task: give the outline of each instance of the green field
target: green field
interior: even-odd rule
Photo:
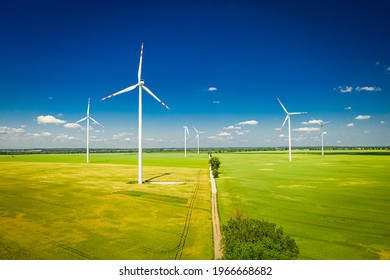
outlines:
[[[246,217],[264,219],[284,227],[286,233],[294,238],[301,251],[300,259],[319,259],[323,260],[334,259],[390,259],[390,154],[385,152],[334,152],[323,157],[317,152],[309,152],[293,153],[293,161],[289,163],[287,153],[264,152],[258,153],[216,154],[221,160],[220,177],[217,181],[219,211],[222,223],[233,217],[238,208]]]
[[[91,154],[91,164],[85,164],[85,154],[10,155],[0,156],[0,259],[213,259],[212,226],[210,204],[210,186],[207,167],[207,155],[190,154],[189,158],[184,158],[182,153],[163,152],[159,153],[144,153],[144,179],[149,182],[144,185],[135,184],[137,176],[137,154],[122,153],[104,154]],[[267,220],[283,227],[286,233],[294,237],[301,252],[300,259],[390,259],[390,175],[388,171],[390,164],[390,152],[343,151],[328,153],[323,157],[317,152],[295,152],[293,156],[293,162],[288,162],[287,152],[215,153],[221,160],[220,176],[217,180],[219,213],[223,224],[239,210],[247,217]],[[153,184],[153,182],[184,182],[184,184]]]
[[[34,155],[0,156],[0,259],[169,259],[213,259],[212,228],[210,209],[210,190],[207,166],[207,156],[184,159],[181,153],[152,154],[144,153],[144,180],[148,180],[148,184],[140,185],[134,183],[137,177],[137,154],[91,154],[92,163],[85,164],[85,155],[78,154],[56,155]],[[152,184],[156,182],[183,182],[183,184]]]

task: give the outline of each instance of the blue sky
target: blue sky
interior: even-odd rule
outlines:
[[[227,1],[210,0],[156,1],[1,1],[0,6],[0,148],[34,148],[85,147],[85,125],[76,128],[68,125],[86,116],[87,98],[91,97],[91,115],[105,127],[93,126],[91,133],[91,148],[137,148],[138,94],[136,90],[101,102],[100,98],[136,83],[141,42],[144,42],[142,77],[147,87],[170,107],[169,112],[145,92],[143,96],[143,139],[145,147],[184,147],[183,125],[187,122],[190,129],[189,147],[196,147],[194,126],[205,133],[201,135],[201,146],[210,147],[247,146],[254,147],[287,146],[287,130],[277,131],[286,116],[277,101],[279,97],[289,111],[307,111],[308,115],[292,116],[292,146],[320,146],[319,125],[309,124],[310,120],[332,121],[325,126],[325,145],[353,146],[358,145],[390,145],[390,44],[389,1]]]

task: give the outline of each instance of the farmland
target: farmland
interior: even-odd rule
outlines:
[[[136,185],[137,171],[137,153],[91,154],[91,164],[85,164],[85,154],[9,155],[0,156],[0,259],[213,259],[213,249],[210,192],[206,153],[199,155],[191,154],[185,159],[182,153],[168,152],[144,153],[144,185]],[[239,211],[246,217],[267,220],[283,227],[286,234],[294,238],[300,249],[300,259],[390,259],[390,253],[390,182],[389,167],[390,157],[389,152],[328,151],[324,157],[313,151],[293,152],[293,162],[288,161],[286,152],[245,152],[215,153],[221,160],[220,174],[217,180],[219,215],[223,224]],[[167,182],[170,184],[153,184],[158,182]]]
[[[212,227],[210,213],[210,192],[206,158],[192,158],[184,162],[180,154],[145,156],[144,179],[149,181],[144,185],[138,185],[131,181],[137,177],[136,155],[122,154],[102,154],[91,156],[93,164],[85,164],[85,155],[46,155],[2,156],[0,160],[0,225],[0,259],[212,259]],[[152,184],[156,182],[181,182],[181,184]]]
[[[238,208],[246,217],[268,220],[284,227],[286,233],[294,237],[301,252],[300,259],[390,259],[390,254],[390,175],[388,171],[390,156],[386,153],[374,152],[370,153],[356,152],[334,152],[323,157],[313,152],[293,153],[293,162],[288,162],[286,153],[256,153],[217,154],[222,163],[220,177],[217,181],[219,209],[222,223],[234,216]]]

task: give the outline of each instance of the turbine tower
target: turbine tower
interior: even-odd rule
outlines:
[[[194,130],[196,131],[197,147],[197,151],[199,156],[199,147],[200,137],[199,135],[205,132],[198,131],[194,126]]]
[[[186,122],[186,125],[183,126],[184,130],[184,147],[185,157],[187,157],[187,134],[189,138],[190,135],[189,134],[188,126]]]
[[[89,138],[90,124],[90,120],[91,120],[95,123],[103,127],[103,126],[90,116],[90,98],[88,98],[87,115],[87,116],[75,122],[75,124],[81,122],[85,120],[87,121],[87,145],[86,158],[86,162],[89,163]]]
[[[138,116],[138,184],[143,184],[142,175],[142,88],[150,95],[154,98],[162,105],[169,110],[171,109],[164,103],[149,89],[144,85],[144,81],[141,77],[142,64],[143,48],[143,42],[141,45],[140,58],[138,72],[138,83],[112,94],[105,97],[100,100],[102,101],[108,99],[121,94],[127,92],[131,91],[138,87],[139,89],[139,93]]]
[[[321,129],[320,131],[321,139],[321,144],[322,150],[321,148],[322,154],[323,157],[324,153],[324,141],[323,137],[324,133],[323,128],[324,125],[330,122],[331,121],[324,122],[321,120],[317,120],[319,121],[315,121],[316,123],[320,125]]]
[[[278,97],[277,99],[278,101],[285,112],[286,113],[286,117],[280,129],[281,130],[283,129],[286,122],[288,119],[288,125],[289,143],[289,161],[292,161],[291,148],[291,125],[290,116],[293,115],[307,114],[307,112],[291,112],[291,113],[287,111],[287,110],[279,99]]]

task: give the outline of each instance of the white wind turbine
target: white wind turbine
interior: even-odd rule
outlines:
[[[171,109],[165,104],[149,89],[144,85],[144,81],[141,77],[142,62],[143,50],[143,44],[142,42],[141,47],[139,66],[138,73],[138,83],[122,90],[107,96],[101,99],[102,101],[120,94],[131,91],[138,87],[139,89],[139,93],[138,116],[138,184],[143,184],[142,175],[142,88],[150,95],[154,98],[161,104],[169,110]]]
[[[291,113],[287,111],[287,110],[279,99],[278,97],[277,99],[283,109],[286,113],[287,114],[285,119],[280,129],[281,130],[283,129],[286,122],[288,119],[288,125],[289,143],[289,161],[292,161],[291,148],[291,125],[290,116],[293,115],[307,114],[307,112],[291,112]]]
[[[87,121],[87,147],[86,162],[89,163],[89,138],[90,124],[90,120],[91,120],[95,123],[103,127],[103,126],[90,116],[90,98],[88,98],[87,116],[75,122],[76,123],[74,124],[79,123],[85,120]]]
[[[198,131],[194,126],[194,130],[196,131],[197,147],[197,151],[199,156],[199,146],[200,138],[200,134],[205,133],[201,131]]]
[[[185,157],[187,157],[187,134],[189,138],[189,135],[190,137],[188,128],[187,124],[183,126],[184,130],[184,147]]]
[[[324,125],[330,122],[330,121],[323,122],[322,120],[315,120],[314,122],[320,125],[321,129],[320,133],[321,137],[321,142],[322,150],[321,148],[322,153],[322,157],[324,154],[324,141],[323,137],[324,133],[323,128]]]

